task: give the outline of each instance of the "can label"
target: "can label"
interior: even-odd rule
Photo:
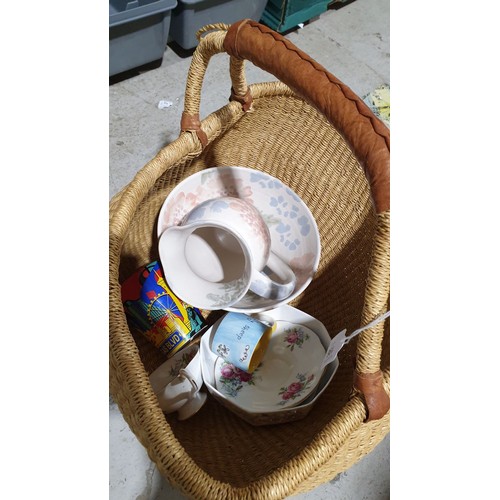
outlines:
[[[137,271],[121,285],[121,295],[125,310],[131,326],[140,332],[162,352],[170,356],[177,352],[196,336],[207,328],[207,324],[201,314],[200,310],[180,300],[170,289],[165,281],[161,265],[157,260],[137,270]]]

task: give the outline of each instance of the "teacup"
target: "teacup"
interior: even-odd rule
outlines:
[[[200,353],[197,345],[192,346],[180,351],[172,358],[168,360],[158,367],[149,377],[153,390],[158,400],[159,405],[163,412],[167,414],[177,412],[179,420],[184,420],[195,414],[204,404],[207,397],[206,393],[200,390],[203,384],[200,362]]]
[[[248,373],[252,373],[259,365],[265,353],[270,341],[272,335],[276,327],[276,323],[272,317],[261,314],[251,316],[243,313],[229,312],[212,326],[213,338],[211,344],[211,351],[223,358],[236,367]]]
[[[190,211],[177,226],[168,227],[162,234],[159,241],[159,251],[166,280],[176,295],[198,308],[210,310],[227,308],[242,299],[249,290],[262,297],[279,300],[283,300],[293,292],[296,280],[295,274],[282,259],[271,251],[271,238],[269,230],[259,211],[251,204],[238,198],[222,197],[203,202]]]

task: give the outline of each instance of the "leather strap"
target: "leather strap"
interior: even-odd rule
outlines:
[[[230,101],[236,101],[242,104],[242,109],[246,112],[251,109],[253,99],[249,88],[247,88],[246,94],[243,96],[236,95],[234,92],[234,88],[232,86],[231,90]]]
[[[378,214],[390,209],[390,134],[388,129],[353,91],[292,43],[271,29],[247,18],[230,26],[224,41],[224,51],[238,59],[245,59],[274,75],[324,115],[344,138],[363,167],[370,186],[373,203]]]
[[[383,386],[383,375],[381,371],[372,374],[368,373],[360,374],[355,369],[354,376],[354,387],[363,394],[366,404],[368,412],[366,422],[382,418],[390,408],[390,399]]]
[[[181,131],[188,131],[196,133],[196,134],[202,145],[202,149],[206,147],[208,143],[208,139],[206,134],[201,128],[201,122],[199,118],[199,114],[193,115],[183,112],[181,119]]]

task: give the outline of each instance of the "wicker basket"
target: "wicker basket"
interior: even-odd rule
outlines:
[[[166,479],[187,496],[197,499],[279,499],[312,489],[345,470],[369,453],[389,431],[389,320],[365,331],[340,352],[340,365],[333,380],[306,418],[292,423],[258,427],[249,425],[209,396],[206,406],[186,422],[162,413],[147,377],[165,358],[139,334],[129,329],[120,298],[120,283],[138,267],[157,259],[156,223],[158,212],[167,195],[179,181],[204,168],[235,164],[265,171],[289,185],[308,205],[320,228],[322,253],[319,269],[310,286],[290,304],[321,320],[332,336],[344,328],[350,332],[387,311],[389,298],[389,131],[350,89],[278,33],[247,19],[229,27],[212,25],[194,53],[186,87],[185,105],[179,138],[161,150],[110,203],[110,390],[126,421]],[[230,54],[231,102],[202,121],[198,118],[202,80],[211,56],[222,51]],[[244,74],[244,59],[274,74],[280,81],[247,86]]]

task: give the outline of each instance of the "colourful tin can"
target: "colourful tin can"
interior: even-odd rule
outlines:
[[[125,311],[129,320],[130,326],[141,332],[144,336],[169,357],[176,353],[196,336],[207,328],[207,324],[201,314],[200,310],[180,300],[170,289],[165,281],[161,265],[157,260],[137,270],[137,271],[121,285],[121,295]]]

